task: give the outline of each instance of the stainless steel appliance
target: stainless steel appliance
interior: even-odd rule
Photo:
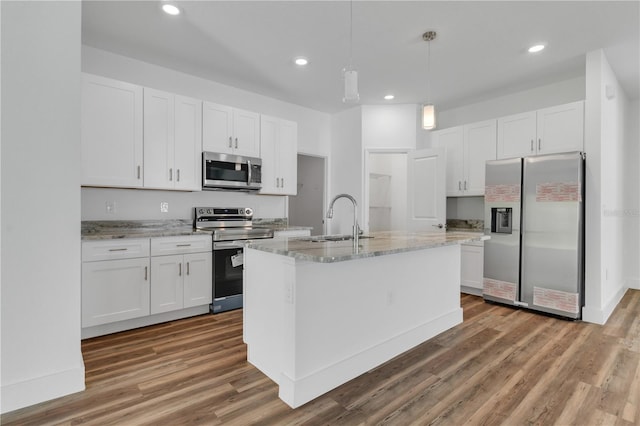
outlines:
[[[213,314],[243,307],[243,252],[244,246],[249,240],[269,238],[273,238],[273,230],[268,228],[254,228],[252,224],[253,212],[249,207],[240,208],[195,207],[195,213],[194,228],[213,230],[213,274],[212,279],[213,301],[209,308]]]
[[[574,319],[580,319],[584,296],[584,154],[579,152],[491,161],[486,162],[485,199],[485,234],[490,235],[492,239],[485,241],[483,295],[486,300],[524,307]]]
[[[203,152],[202,183],[203,189],[230,189],[250,191],[255,191],[261,189],[261,159],[252,157],[241,156],[209,152]]]

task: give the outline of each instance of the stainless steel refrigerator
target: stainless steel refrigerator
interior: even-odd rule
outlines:
[[[491,161],[486,162],[485,189],[485,234],[491,237],[485,244],[484,253],[483,296],[485,300],[528,308],[574,319],[580,319],[584,296],[584,154],[579,152]]]

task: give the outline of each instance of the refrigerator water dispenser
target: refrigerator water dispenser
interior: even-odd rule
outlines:
[[[496,207],[491,209],[491,232],[495,233],[512,234],[512,208],[504,208]]]

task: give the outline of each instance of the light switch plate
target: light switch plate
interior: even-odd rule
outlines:
[[[168,202],[161,202],[160,205],[160,211],[163,213],[167,213],[169,209],[169,205]]]

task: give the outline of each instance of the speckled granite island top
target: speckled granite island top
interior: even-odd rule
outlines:
[[[249,248],[314,262],[327,263],[344,261],[368,257],[380,256],[456,244],[460,244],[488,239],[489,237],[477,232],[413,233],[394,231],[388,232],[377,232],[360,239],[358,249],[354,248],[352,240],[334,241],[323,241],[323,237],[316,237],[294,238],[286,240],[265,240],[255,241],[249,244]]]

